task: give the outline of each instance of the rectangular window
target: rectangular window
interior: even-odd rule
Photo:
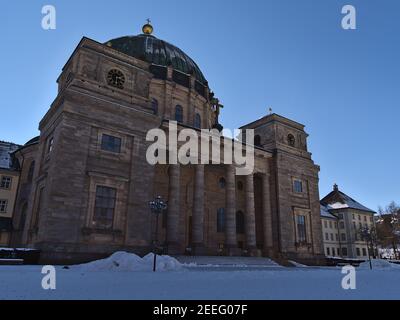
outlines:
[[[334,241],[334,236],[332,232],[330,235],[331,241]]]
[[[306,242],[306,233],[305,216],[303,215],[298,215],[296,216],[297,222],[298,240],[298,242]]]
[[[0,213],[5,213],[7,212],[7,208],[8,200],[0,200]]]
[[[367,219],[367,216],[364,216],[364,220],[366,223]]]
[[[340,225],[339,223],[340,229],[344,229],[345,228],[344,221],[340,221]]]
[[[358,216],[358,220],[361,220],[361,216],[359,214]]]
[[[341,239],[342,241],[346,241],[346,234],[344,233],[341,234]]]
[[[336,221],[334,224],[335,225],[335,229],[339,228],[338,227],[338,225]]]
[[[327,228],[327,222],[328,221],[324,220],[324,227]]]
[[[328,257],[330,254],[330,248],[328,247],[326,249]]]
[[[373,216],[370,217],[370,222],[373,222]]]
[[[348,248],[344,247],[342,249],[342,254],[343,256],[347,256],[348,252],[347,254],[347,249]]]
[[[325,240],[327,240],[328,242],[329,238],[329,234],[327,233],[325,233]]]
[[[367,256],[367,253],[366,248],[362,248],[363,256]]]
[[[335,256],[335,248],[332,248],[332,256]]]
[[[116,196],[117,192],[115,188],[113,188],[102,186],[97,186],[96,191],[95,207],[93,219],[94,224],[96,227],[105,228],[107,229],[112,228],[113,223],[115,206],[116,202]]]
[[[293,184],[294,192],[298,193],[302,193],[303,191],[302,181],[296,180],[294,180],[294,186]]]
[[[329,221],[329,228],[332,228],[332,221]]]
[[[47,152],[48,154],[52,152],[53,149],[54,139],[53,137],[50,137],[47,142]]]
[[[360,248],[356,248],[356,255],[359,256],[361,255],[360,250]]]
[[[223,208],[219,208],[217,212],[217,232],[224,232],[225,230],[225,209]]]
[[[338,216],[339,219],[343,219],[343,214],[341,213],[339,213]]]
[[[120,153],[121,149],[121,139],[117,137],[112,136],[105,134],[103,134],[102,137],[101,145],[101,149],[107,151],[115,153]]]
[[[335,237],[336,241],[339,241],[339,237],[337,233],[336,232]]]
[[[0,188],[6,189],[10,189],[12,184],[12,177],[6,176],[2,176],[0,184]]]
[[[355,220],[355,216],[356,215],[352,214],[352,219]]]

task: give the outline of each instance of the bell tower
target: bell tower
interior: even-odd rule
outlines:
[[[241,128],[242,129],[254,129],[254,146],[270,152],[274,155],[270,163],[271,181],[271,189],[274,196],[271,202],[272,204],[273,236],[274,246],[278,248],[284,258],[291,259],[296,257],[305,261],[311,256],[317,257],[322,256],[321,224],[320,217],[318,178],[319,168],[313,161],[307,147],[308,134],[304,131],[304,125],[276,114],[272,113]]]

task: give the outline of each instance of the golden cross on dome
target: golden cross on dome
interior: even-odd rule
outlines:
[[[147,23],[142,27],[143,34],[147,34],[148,35],[152,34],[153,30],[153,28],[151,24],[150,25],[151,21],[149,17],[147,20],[146,18]]]

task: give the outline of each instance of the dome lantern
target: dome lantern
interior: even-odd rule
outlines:
[[[143,24],[142,30],[143,34],[150,35],[153,33],[153,25],[152,27],[150,19],[147,19],[147,22],[144,26]]]

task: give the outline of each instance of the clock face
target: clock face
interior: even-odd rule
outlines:
[[[107,81],[109,85],[122,89],[123,89],[125,81],[125,78],[122,72],[116,69],[111,69],[113,70],[110,70],[107,76]]]

